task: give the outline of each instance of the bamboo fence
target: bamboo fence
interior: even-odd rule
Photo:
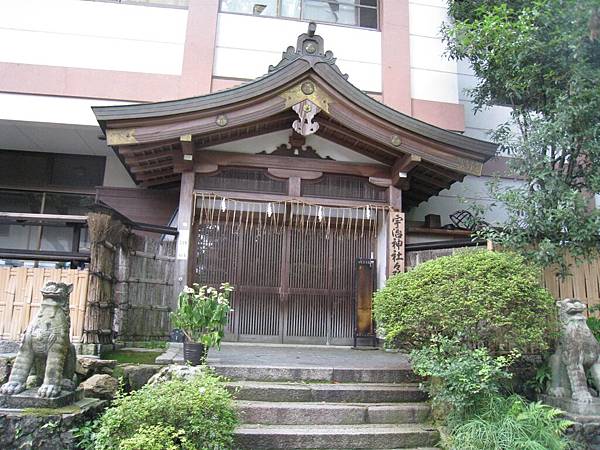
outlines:
[[[93,213],[87,217],[91,241],[89,269],[83,270],[33,268],[0,268],[0,339],[19,340],[38,308],[42,298],[40,290],[49,281],[60,281],[74,284],[74,289],[70,297],[71,327],[72,342],[87,344],[110,344],[117,338],[123,340],[154,340],[168,337],[170,330],[169,314],[174,303],[173,278],[176,241],[160,241],[149,237],[132,234],[130,230],[109,215]]]
[[[83,341],[83,334],[89,278],[89,272],[85,270],[34,268],[19,267],[21,268],[0,268],[0,339],[7,340],[20,340],[22,334],[39,308],[42,298],[40,290],[48,281],[55,281],[73,284],[73,291],[70,296],[70,306],[71,328],[70,333],[72,342],[79,343]]]

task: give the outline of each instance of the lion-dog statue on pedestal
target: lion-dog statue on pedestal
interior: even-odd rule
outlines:
[[[34,386],[40,386],[37,392],[38,396],[44,398],[58,397],[62,391],[72,391],[76,388],[73,379],[75,370],[76,358],[75,348],[71,343],[69,337],[70,324],[69,305],[69,297],[74,285],[54,282],[48,282],[41,290],[43,299],[38,313],[29,325],[23,337],[21,345],[10,375],[8,382],[0,387],[0,393],[8,395],[17,394],[25,390],[27,385]]]
[[[564,398],[571,397],[572,401],[582,403],[592,403],[594,400],[588,388],[586,373],[588,370],[596,389],[600,391],[600,345],[590,330],[583,313],[588,306],[576,299],[565,299],[556,303],[559,309],[559,317],[561,328],[561,334],[556,351],[550,358],[551,382],[548,392],[549,396]]]

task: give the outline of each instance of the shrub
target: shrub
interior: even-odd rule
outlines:
[[[128,395],[118,397],[113,404],[94,424],[93,433],[87,432],[82,447],[88,450],[134,450],[172,449],[192,450],[197,449],[219,450],[233,448],[233,431],[237,422],[230,395],[217,377],[207,373],[187,380],[175,379],[167,382],[144,386],[143,388]],[[154,442],[163,443],[162,447],[141,444]]]
[[[141,426],[138,430],[132,437],[125,439],[120,442],[119,450],[195,450],[196,448],[187,438],[184,430],[177,430],[171,426],[159,426],[154,425],[150,426]]]
[[[538,268],[525,265],[523,257],[510,253],[479,251],[464,251],[451,256],[443,257],[423,263],[411,271],[391,277],[384,288],[375,293],[374,312],[379,331],[386,338],[386,346],[400,348],[419,348],[428,343],[432,335],[460,336],[467,342],[485,346],[492,351],[508,345],[518,349],[535,348],[542,350],[546,348],[555,328],[555,303],[550,294],[539,285],[540,273]]]
[[[498,395],[501,389],[502,382],[511,378],[511,374],[506,369],[519,355],[515,353],[504,356],[492,357],[486,348],[471,349],[461,343],[458,338],[447,338],[442,336],[432,337],[432,343],[426,347],[412,352],[411,357],[413,369],[418,375],[429,378],[424,386],[431,396],[436,411],[450,411],[452,421],[461,419],[492,396]]]
[[[528,403],[518,396],[514,395],[508,398],[492,397],[484,409],[477,415],[458,426],[451,432],[449,448],[453,450],[478,450],[485,449],[508,450],[561,450],[571,448],[571,443],[564,436],[566,429],[573,424],[569,421],[561,418],[562,412],[539,402]]]

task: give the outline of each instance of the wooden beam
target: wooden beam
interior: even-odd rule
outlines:
[[[396,157],[397,152],[385,147],[363,135],[330,120],[331,121],[321,121],[320,123],[321,127],[317,135],[328,134],[332,134],[336,133],[344,137],[346,139],[336,139],[340,141],[347,141],[352,140],[356,143],[362,144],[367,149],[361,151],[351,146],[349,148],[371,158],[377,159],[369,149],[377,151],[381,154],[386,155],[385,160]],[[332,140],[337,138],[332,136]]]
[[[160,163],[153,164],[140,166],[141,165],[135,165],[130,167],[130,172],[135,174],[140,173],[153,173],[150,172],[158,169],[162,170],[167,169],[173,169],[173,163],[171,160]]]
[[[402,209],[402,191],[394,186],[390,186],[388,189],[388,199],[390,207],[396,210],[401,211]]]
[[[431,187],[437,189],[444,189],[448,188],[455,180],[449,180],[445,182],[440,180],[433,177],[427,177],[423,174],[413,173],[411,176],[411,180],[419,184],[423,184]]]
[[[177,224],[178,234],[175,266],[174,271],[174,283],[175,291],[170,306],[174,307],[176,295],[187,285],[191,285],[190,272],[190,266],[193,261],[189,259],[190,248],[193,238],[192,234],[193,228],[194,197],[193,193],[195,181],[195,173],[193,172],[184,172],[181,177],[180,194],[178,212],[177,216],[178,220]]]
[[[156,186],[164,184],[176,182],[180,181],[181,176],[179,175],[172,175],[174,176],[153,179],[146,181],[140,183],[140,186],[145,187],[149,187]]]
[[[274,177],[286,179],[295,178],[308,180],[312,180],[320,178],[323,174],[322,172],[285,169],[269,168],[268,173]]]
[[[188,135],[181,136],[180,139],[182,151],[182,172],[189,172],[194,170],[194,145],[192,141],[192,134],[186,134]]]
[[[259,99],[252,103],[242,103],[234,109],[226,111],[204,111],[200,113],[182,116],[176,121],[169,123],[161,123],[160,118],[147,121],[145,125],[140,125],[130,128],[107,129],[107,141],[109,145],[143,144],[174,139],[178,139],[185,134],[199,135],[211,133],[220,130],[243,126],[253,122],[260,121],[284,112],[288,111],[284,99],[278,96],[272,97],[267,96]],[[227,115],[228,122],[224,127],[216,121],[218,115],[223,113]],[[122,127],[128,122],[120,122]]]
[[[379,187],[389,188],[392,184],[392,180],[388,178],[384,178],[370,177],[369,179],[369,183]]]
[[[419,168],[419,170],[428,171],[437,175],[443,178],[447,178],[451,182],[456,181],[457,179],[461,179],[466,175],[455,172],[450,172],[441,167],[436,166],[431,164],[422,164]]]
[[[148,144],[134,145],[122,145],[117,147],[118,152],[123,156],[127,156],[142,155],[146,152],[152,150],[157,150],[169,147],[177,142],[176,140],[171,140],[156,142]]]
[[[303,203],[335,207],[351,207],[364,206],[368,204],[385,206],[385,203],[366,200],[358,201],[327,198],[309,197],[302,197],[286,195],[271,194],[238,192],[205,190],[194,190],[198,194],[203,194],[207,196],[216,194],[229,199],[263,202],[274,202],[297,201]]]
[[[214,164],[220,166],[236,166],[255,167],[273,169],[291,169],[304,171],[323,172],[355,175],[359,176],[368,177],[385,178],[389,177],[389,167],[382,165],[345,162],[318,159],[295,157],[264,155],[255,155],[242,153],[224,152],[205,150],[199,151],[197,150],[194,157],[197,164]],[[175,167],[176,172],[181,171],[181,166],[176,164]]]
[[[141,163],[145,163],[154,161],[160,159],[172,158],[173,151],[169,145],[168,150],[166,147],[164,151],[136,156],[125,156],[125,162],[129,165],[135,165]]]
[[[159,170],[155,172],[150,172],[150,171],[135,175],[136,180],[141,181],[145,181],[161,177],[173,175],[173,171],[171,166],[169,166]]]
[[[421,163],[422,159],[418,156],[410,154],[407,154],[397,159],[391,170],[392,185],[399,187],[401,183],[407,179],[410,171],[414,169],[417,165]]]

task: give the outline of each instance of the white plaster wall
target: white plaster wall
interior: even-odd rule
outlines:
[[[443,22],[447,21],[446,4],[444,0],[409,0],[410,38],[411,90],[412,98],[424,100],[451,103],[459,103],[457,66],[456,62],[448,59],[444,54],[445,46],[441,38],[440,30]]]
[[[267,134],[238,141],[209,147],[209,149],[214,150],[255,154],[264,151],[269,153],[276,149],[279,145],[288,143],[289,137],[292,129]],[[336,161],[366,163],[377,163],[377,161],[315,135],[311,135],[306,138],[306,145],[314,148],[321,157],[330,157]]]
[[[417,208],[413,208],[409,213],[407,219],[413,221],[423,221],[426,214],[436,214],[441,215],[442,225],[451,223],[448,215],[458,210],[471,210],[470,204],[476,202],[482,206],[485,210],[484,219],[492,224],[501,224],[506,218],[506,214],[504,209],[501,205],[492,206],[494,200],[490,197],[487,184],[492,179],[489,177],[479,177],[467,176],[463,181],[455,183],[448,189],[442,190],[438,195],[431,198],[426,202],[421,203]],[[516,185],[519,181],[511,181],[506,179],[501,181],[505,186]]]
[[[298,35],[307,31],[307,23],[291,20],[220,13],[218,19],[213,75],[226,78],[253,79],[267,73],[269,65],[276,65],[281,59],[281,54],[287,47],[296,45]],[[350,75],[349,81],[363,90],[376,93],[381,92],[381,33],[377,31],[347,27],[319,24],[316,32],[325,38],[325,50],[331,50],[338,59],[337,64],[343,72]]]
[[[2,0],[0,4],[0,58],[1,62],[113,70],[165,74],[181,74],[187,18],[187,10],[182,9],[72,0]]]

